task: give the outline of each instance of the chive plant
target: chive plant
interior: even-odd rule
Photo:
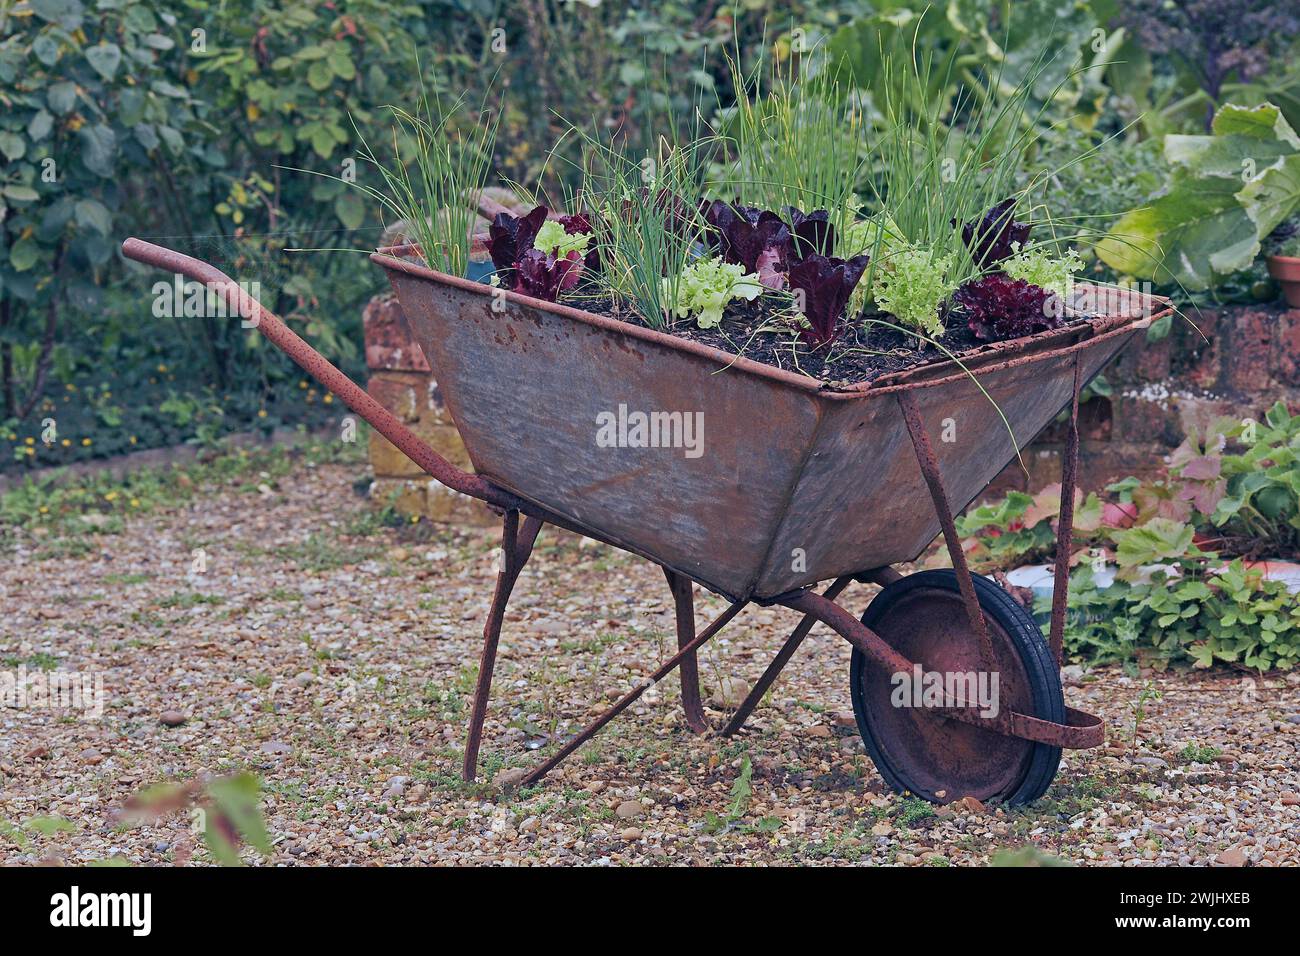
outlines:
[[[934,261],[948,261],[950,284],[957,285],[982,272],[972,249],[982,237],[969,245],[963,241],[961,225],[980,221],[991,207],[1009,198],[1019,199],[1027,190],[1017,185],[1017,171],[1027,147],[1035,140],[1045,105],[1034,114],[1029,112],[1031,89],[1047,64],[1041,57],[1020,82],[1000,96],[978,97],[967,84],[960,87],[950,107],[944,97],[931,95],[932,90],[949,86],[949,76],[936,79],[931,56],[903,55],[884,49],[881,60],[883,94],[879,103],[884,129],[874,150],[873,175],[867,179],[874,205],[887,220],[878,235],[887,261],[893,245],[927,250]],[[999,78],[993,79],[993,88],[1003,88]],[[1020,122],[1028,113],[1033,118],[1027,123]]]
[[[405,235],[416,244],[428,267],[454,276],[464,276],[469,266],[471,233],[476,220],[477,199],[487,181],[502,111],[489,110],[486,96],[464,129],[453,124],[466,105],[463,95],[445,107],[436,87],[431,91],[420,73],[420,94],[411,110],[393,104],[385,107],[393,116],[391,158],[385,161],[362,136],[359,158],[379,170],[384,188],[367,185],[359,179],[350,184],[375,200],[388,213],[405,222]]]
[[[736,106],[719,111],[727,121],[728,140],[734,145],[734,159],[721,186],[723,200],[738,197],[746,204],[781,212],[789,205],[805,211],[827,209],[838,234],[842,234],[854,217],[858,203],[855,188],[866,171],[871,133],[862,111],[838,83],[839,69],[816,49],[770,67],[763,56],[747,74],[741,69],[738,51],[728,57],[728,67],[737,98]],[[817,250],[828,255],[832,250]]]
[[[697,212],[698,197],[705,193],[708,169],[717,152],[719,138],[697,125],[691,137],[661,136],[652,149],[640,156],[598,138],[595,134],[581,133],[585,141],[583,198],[596,225],[594,242],[602,266],[597,280],[601,290],[619,302],[632,306],[646,324],[661,331],[670,325],[684,269],[700,251],[705,227]]]

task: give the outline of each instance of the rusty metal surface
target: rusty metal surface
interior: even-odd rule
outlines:
[[[1063,456],[1060,504],[1059,509],[1049,643],[1057,667],[1063,666],[1063,644],[1069,581],[1069,563],[1073,545],[1074,498],[1079,447],[1078,417],[1080,392],[1082,387],[1082,371],[1076,358],[1074,370],[1073,387],[1068,428]]]
[[[763,597],[825,579],[915,559],[941,531],[903,417],[894,401],[872,400],[870,391],[853,400],[828,403],[825,416],[758,583],[755,593]],[[979,386],[964,374],[907,390],[933,443],[942,481],[954,514],[962,511],[1071,398],[1074,354],[1079,356],[1085,380],[1095,375],[1134,332],[1125,329],[1104,339],[1089,340],[1069,350],[1033,356],[1032,361],[1011,361],[978,373]],[[797,548],[811,574],[799,574],[790,564]],[[992,402],[1006,415],[1010,432]]]
[[[817,396],[792,389],[774,397],[772,382],[754,375],[720,374],[717,361],[612,329],[572,321],[569,317],[504,300],[504,311],[493,311],[491,294],[469,295],[456,287],[392,272],[392,278],[412,332],[431,363],[477,473],[611,541],[732,597],[749,594],[799,471],[802,454],[818,422]],[[617,413],[621,404],[629,412],[670,412],[703,417],[703,454],[689,458],[685,448],[602,447],[597,444],[598,416]]]
[[[497,575],[493,597],[484,627],[484,641],[481,653],[462,767],[462,778],[468,782],[473,782],[476,775],[477,760],[495,665],[496,653],[507,603],[520,573],[529,558],[543,523],[540,519],[528,516],[520,527],[518,511],[510,510],[504,515],[501,550],[501,567]]]
[[[962,600],[970,627],[977,637],[985,670],[991,669],[993,664],[993,648],[984,615],[975,592],[973,580],[955,524],[949,498],[941,476],[928,431],[910,392],[900,392],[896,397],[924,480],[928,489],[958,583]]]
[[[681,701],[686,725],[693,733],[700,734],[708,730],[700,693],[697,655],[693,650],[683,658],[679,668],[681,687]],[[679,649],[687,647],[695,638],[695,624],[693,584],[689,579],[669,569],[663,568],[674,600],[676,635]]]
[[[413,334],[434,368],[475,469],[490,481],[602,538],[677,571],[731,598],[767,599],[816,582],[915,558],[939,531],[899,410],[887,397],[907,391],[931,435],[956,436],[934,443],[939,469],[955,510],[965,507],[1069,400],[1076,353],[1087,381],[1150,317],[1118,317],[988,347],[964,361],[1008,417],[1015,442],[990,401],[965,372],[946,362],[845,392],[827,390],[818,382],[652,330],[436,273],[411,262],[378,253],[372,259],[387,269]],[[616,412],[621,404],[629,411],[703,413],[703,454],[688,458],[682,449],[597,447],[597,415]]]
[[[1011,796],[1023,778],[1033,754],[1033,743],[1001,733],[991,725],[979,726],[957,719],[943,719],[936,708],[894,706],[892,677],[898,673],[911,674],[911,668],[883,668],[869,659],[863,671],[864,699],[873,738],[889,765],[904,769],[908,778],[927,790],[923,795],[933,799],[940,793],[986,799]],[[992,641],[992,666],[987,666],[963,608],[962,596],[945,589],[919,588],[901,597],[874,627],[880,638],[898,653],[928,670],[942,673],[995,672],[999,675],[998,697],[1001,712],[1034,712],[1031,685],[1013,641],[995,622],[985,621]]]

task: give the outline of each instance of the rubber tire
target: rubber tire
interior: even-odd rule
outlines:
[[[1059,673],[1049,646],[1031,615],[997,584],[978,574],[972,574],[977,599],[986,616],[994,620],[1011,638],[1026,671],[1034,703],[1033,716],[1058,723],[1065,722],[1065,707]],[[896,792],[923,793],[924,789],[912,785],[897,768],[889,765],[875,739],[867,719],[863,698],[862,671],[866,660],[860,651],[854,649],[850,669],[852,703],[860,735],[880,774]],[[861,619],[864,626],[873,627],[902,596],[919,587],[942,589],[960,593],[955,570],[939,569],[911,574],[883,589],[870,604]],[[1043,795],[1057,774],[1062,748],[1036,743],[1028,766],[1019,784],[1005,802],[1014,805],[1029,803]]]

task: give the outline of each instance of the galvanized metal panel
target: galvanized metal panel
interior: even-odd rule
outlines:
[[[897,402],[889,392],[872,398],[869,392],[852,401],[829,403],[824,421],[777,535],[755,593],[761,597],[773,596],[815,582],[914,559],[941,531]],[[1057,351],[1034,361],[975,375],[989,397],[968,377],[910,390],[925,422],[954,513],[961,511],[1041,431],[1072,398],[1074,353]],[[1093,377],[1129,339],[1122,335],[1079,350],[1084,380]],[[1012,437],[994,405],[1001,409],[1015,436],[1015,448]]]
[[[726,370],[716,361],[512,302],[495,312],[490,298],[415,278],[396,276],[395,284],[413,334],[431,363],[476,471],[521,496],[728,594],[749,594],[816,426],[820,406],[813,395],[751,375]],[[617,412],[621,404],[629,411],[699,413],[703,423],[702,454],[692,459],[684,448],[598,447],[598,415]]]
[[[388,267],[413,336],[427,354],[476,470],[500,486],[608,540],[653,559],[731,597],[769,598],[818,581],[913,559],[940,531],[896,397],[904,389],[913,395],[932,442],[954,511],[963,508],[1070,400],[1076,351],[1089,379],[1130,339],[1132,331],[1101,323],[1113,333],[1075,346],[1063,330],[1037,341],[1037,355],[1027,346],[990,348],[976,376],[1013,427],[1015,442],[987,397],[959,367],[946,377],[931,367],[883,387],[836,393],[820,389],[817,383],[647,330],[557,306],[500,294],[413,266]],[[624,407],[629,411],[703,415],[703,454],[689,458],[684,448],[602,447],[597,443],[598,417]],[[944,441],[946,419],[953,419],[954,441]]]

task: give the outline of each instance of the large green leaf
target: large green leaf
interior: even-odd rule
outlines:
[[[1268,102],[1255,106],[1245,106],[1229,103],[1219,109],[1212,121],[1212,131],[1214,135],[1245,135],[1264,141],[1274,138],[1282,139],[1294,148],[1300,149],[1300,138],[1287,121],[1278,107]]]
[[[53,127],[53,117],[46,109],[40,109],[32,118],[28,125],[28,136],[35,142],[45,138],[51,131]]]
[[[30,0],[30,7],[35,14],[42,19],[52,22],[56,22],[69,31],[75,29],[80,25],[84,12],[84,8],[80,0]]]
[[[82,199],[76,203],[75,216],[78,225],[95,231],[102,235],[106,235],[111,231],[112,217],[110,211],[101,203],[92,199]]]
[[[24,238],[19,240],[10,248],[9,261],[16,272],[23,272],[32,268],[39,257],[39,246],[31,238]]]
[[[102,177],[110,177],[113,173],[117,150],[116,135],[109,126],[101,124],[83,126],[78,132],[83,147],[82,156],[83,162],[90,171]]]
[[[1176,282],[1193,291],[1205,290],[1215,282],[1216,276],[1248,266],[1260,248],[1258,231],[1236,196],[1239,182],[1221,177],[1198,178],[1179,171],[1170,192],[1123,216],[1096,248],[1099,257],[1120,272],[1164,283]]]
[[[336,198],[334,206],[337,215],[342,224],[349,229],[356,229],[361,226],[365,218],[366,206],[359,193],[354,190],[349,190],[342,193]]]
[[[76,102],[77,93],[75,84],[70,81],[61,81],[51,85],[45,94],[50,109],[57,115],[65,115],[72,110]]]
[[[22,158],[26,152],[26,141],[22,135],[8,132],[0,132],[0,151],[8,160],[15,161]]]
[[[1176,170],[1168,192],[1122,217],[1097,246],[1098,257],[1122,272],[1159,282],[1177,282],[1193,292],[1211,288],[1223,277],[1250,266],[1259,253],[1261,239],[1300,206],[1300,139],[1276,106],[1246,107],[1230,104],[1217,111],[1211,136],[1168,135],[1165,139],[1165,157]]]
[[[1266,236],[1294,211],[1300,207],[1300,153],[1277,160],[1275,164],[1248,182],[1237,195],[1246,212],[1256,225],[1257,233],[1260,237]]]

